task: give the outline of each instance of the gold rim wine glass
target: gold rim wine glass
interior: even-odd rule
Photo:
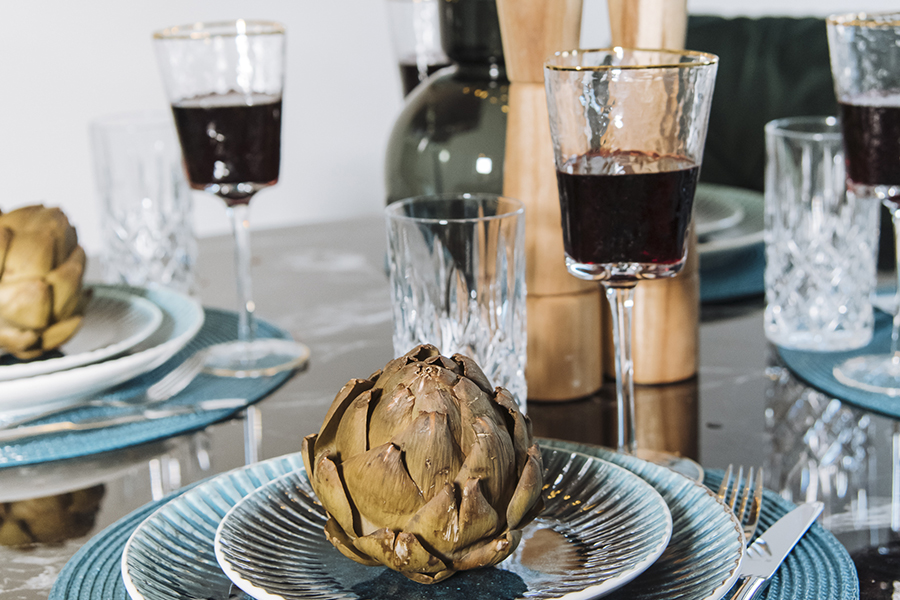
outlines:
[[[305,345],[289,340],[256,337],[255,304],[252,298],[249,203],[258,191],[277,183],[280,169],[282,100],[285,54],[285,30],[279,23],[238,20],[230,22],[204,23],[168,28],[153,34],[156,55],[178,133],[188,180],[193,188],[214,194],[224,201],[231,220],[235,243],[235,266],[239,307],[238,340],[209,348],[205,369],[213,374],[241,377],[265,376],[302,366],[308,358],[309,350]]]
[[[703,150],[718,61],[714,55],[699,52],[612,48],[558,52],[544,65],[545,83],[560,199],[566,267],[577,278],[601,282],[605,289],[613,314],[618,418],[618,450],[631,454],[636,453],[631,342],[631,319],[635,287],[640,280],[676,276],[685,262],[692,206]]]
[[[832,16],[827,21],[827,28],[831,65],[840,114],[848,194],[875,202],[881,202],[891,211],[895,234],[900,234],[900,67],[900,12],[877,14],[856,13]],[[834,377],[844,385],[891,396],[900,396],[900,310],[895,309],[890,353],[861,355],[849,359],[834,368]],[[900,280],[900,253],[897,254],[897,273]]]

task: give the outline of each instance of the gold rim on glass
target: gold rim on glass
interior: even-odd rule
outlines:
[[[589,49],[578,49],[556,52],[551,59],[545,63],[545,68],[558,71],[590,71],[660,69],[667,68],[685,68],[712,65],[718,63],[718,56],[705,52],[686,50],[678,50],[662,48],[630,48],[616,47]],[[616,65],[562,65],[553,63],[552,59],[575,57],[592,53],[600,53],[603,52],[617,56],[623,56],[625,52],[637,52],[667,54],[700,59],[693,62],[674,62],[670,63],[662,62],[655,64]]]
[[[153,39],[207,39],[215,37],[236,37],[240,35],[281,35],[285,33],[285,27],[278,22],[237,19],[233,21],[215,22],[199,22],[187,25],[169,27],[153,33]]]
[[[868,13],[863,12],[832,15],[828,17],[827,22],[830,25],[838,25],[850,27],[896,27],[900,26],[900,12]]]

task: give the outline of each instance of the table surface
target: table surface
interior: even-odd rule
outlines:
[[[89,534],[27,549],[0,547],[0,600],[46,598],[63,565],[88,539],[133,510],[187,484],[250,462],[300,450],[302,437],[317,430],[336,392],[351,378],[367,376],[392,358],[390,294],[384,268],[384,230],[378,216],[253,232],[254,293],[258,316],[288,330],[313,350],[309,366],[243,416],[196,433],[109,454],[27,467],[0,469],[0,495],[36,498],[100,484],[103,497]],[[822,521],[857,558],[863,598],[890,598],[894,587],[868,583],[869,572],[891,561],[897,574],[896,530],[900,530],[900,430],[898,422],[848,406],[801,385],[783,368],[762,333],[763,298],[703,307],[700,334],[700,371],[696,378],[668,386],[637,386],[636,399],[640,442],[693,457],[707,468],[722,468],[730,463],[766,467],[766,486],[797,502],[814,497],[826,503]],[[528,402],[535,435],[610,445],[614,422],[614,384],[610,381],[599,394],[584,400],[564,402]],[[197,270],[199,294],[205,306],[232,309],[235,303],[231,239],[219,237],[201,240]]]

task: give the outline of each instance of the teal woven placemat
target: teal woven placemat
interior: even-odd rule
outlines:
[[[0,467],[18,466],[89,455],[128,447],[199,430],[219,421],[225,420],[244,409],[243,407],[201,412],[95,430],[52,434],[0,445]],[[142,392],[195,352],[207,346],[235,339],[237,330],[237,315],[233,312],[206,308],[204,325],[192,341],[162,366],[104,393],[101,398],[126,398]],[[189,405],[205,400],[225,398],[246,398],[248,405],[262,399],[290,377],[291,371],[261,378],[227,378],[201,374],[184,390],[156,408]],[[77,408],[67,412],[63,418],[75,421],[89,418],[114,415],[117,409],[96,407]],[[289,338],[289,333],[263,321],[257,321],[258,337]]]
[[[847,552],[832,534],[815,524],[796,547],[782,569],[776,574],[762,597],[766,600],[817,600],[822,597],[837,600],[859,600],[859,589],[855,568]],[[146,517],[169,500],[187,491],[193,485],[170,495],[165,499],[148,504],[113,524],[97,535],[81,548],[65,566],[50,593],[49,600],[127,600],[128,596],[121,578],[120,565],[125,544],[132,533]],[[767,489],[759,526],[767,527],[792,508],[792,504]],[[705,483],[713,488],[717,487],[722,475],[721,470],[707,473]],[[592,447],[580,444],[553,442],[558,445],[568,445],[575,451],[592,453]]]
[[[796,377],[804,383],[832,397],[852,405],[893,418],[900,418],[900,399],[847,386],[839,382],[833,375],[833,368],[851,357],[869,354],[882,354],[886,356],[890,353],[891,339],[891,317],[878,309],[875,313],[875,330],[873,339],[868,346],[858,350],[841,352],[813,352],[778,348],[778,353],[784,363]]]

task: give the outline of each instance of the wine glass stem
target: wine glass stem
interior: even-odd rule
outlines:
[[[900,301],[900,268],[900,207],[892,202],[883,202],[891,212],[895,242],[895,273],[898,283],[898,289],[895,295],[895,304],[892,324],[891,347],[892,363],[896,366],[900,366]]]
[[[634,423],[634,399],[633,366],[631,349],[632,337],[632,328],[631,323],[634,298],[634,286],[625,287],[605,285],[606,296],[611,306],[613,335],[615,350],[618,452],[635,455],[636,449],[636,439]]]
[[[228,206],[227,212],[231,220],[235,244],[234,248],[235,268],[237,288],[238,306],[238,341],[249,342],[255,339],[256,332],[254,315],[255,305],[252,299],[251,260],[249,210],[249,203]]]

